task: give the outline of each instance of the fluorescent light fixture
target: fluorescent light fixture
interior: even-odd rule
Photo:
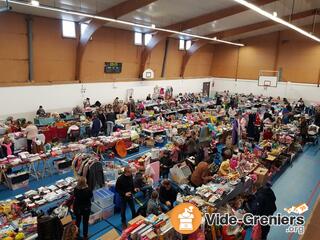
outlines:
[[[137,45],[142,45],[142,35],[143,37],[142,33],[138,32],[135,32],[134,37],[134,44]]]
[[[152,34],[147,33],[145,34],[144,35],[144,44],[147,45],[149,45],[147,44],[151,41],[152,37]]]
[[[242,5],[247,7],[252,10],[276,22],[277,22],[294,30],[305,36],[310,38],[320,43],[320,38],[317,37],[292,24],[282,19],[275,16],[251,3],[248,2],[244,0],[232,0]]]
[[[18,5],[30,7],[54,12],[63,13],[71,15],[100,20],[110,22],[116,23],[129,26],[133,26],[146,29],[160,31],[178,35],[183,36],[195,38],[222,43],[223,43],[236,46],[244,46],[244,44],[236,43],[218,39],[215,39],[203,36],[172,30],[163,28],[153,27],[149,25],[139,24],[121,20],[106,17],[98,16],[90,14],[74,11],[63,9],[52,7],[40,5],[38,6],[34,6],[29,3],[24,3],[22,2],[9,0],[8,2],[11,3]]]
[[[39,6],[40,5],[39,1],[35,0],[31,0],[30,2],[32,6]]]
[[[181,39],[179,41],[179,50],[185,50],[185,40]]]
[[[71,21],[69,21],[63,20],[62,23],[62,29],[63,37],[70,38],[76,38],[76,36],[75,23]]]
[[[154,28],[157,26],[155,24],[151,24],[151,27]]]
[[[192,44],[192,41],[191,40],[187,40],[185,43],[185,49],[188,50],[189,50]]]
[[[273,16],[277,17],[277,12],[275,10],[273,13]]]

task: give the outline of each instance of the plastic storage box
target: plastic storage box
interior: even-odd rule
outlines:
[[[18,173],[14,175],[8,175],[7,177],[8,187],[13,190],[19,189],[20,188],[24,188],[28,186],[29,182],[29,173],[27,172],[21,172],[23,173]]]
[[[101,208],[95,203],[93,203],[91,207],[91,214],[89,218],[89,223],[90,225],[95,223],[101,220],[102,212]]]
[[[106,208],[101,209],[101,219],[107,219],[114,215],[114,210],[115,206],[113,203],[112,205]]]
[[[102,188],[97,190],[94,192],[94,202],[98,204],[102,209],[107,208],[113,205],[114,197],[114,193],[109,190],[106,188]]]

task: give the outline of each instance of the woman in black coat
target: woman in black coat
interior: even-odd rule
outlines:
[[[76,216],[76,224],[78,228],[79,229],[80,229],[80,225],[82,220],[83,220],[83,239],[86,240],[88,239],[88,230],[89,220],[91,209],[91,199],[93,195],[92,191],[88,188],[87,182],[85,177],[79,177],[77,181],[77,185],[75,189],[74,190],[74,200],[73,209]]]

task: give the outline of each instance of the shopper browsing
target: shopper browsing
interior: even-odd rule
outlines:
[[[168,179],[164,179],[166,180],[163,180],[161,186],[159,190],[160,201],[162,210],[165,212],[166,212],[173,208],[175,202],[177,197],[177,192],[172,186],[169,180]]]
[[[121,219],[123,227],[124,228],[126,228],[126,208],[127,204],[128,204],[131,210],[132,216],[133,219],[136,215],[136,212],[134,204],[133,194],[139,190],[138,188],[134,188],[134,185],[132,173],[132,169],[129,167],[125,167],[124,172],[117,180],[116,185],[116,190],[119,194],[121,198]]]
[[[79,177],[77,181],[77,185],[75,189],[74,190],[74,200],[73,209],[76,216],[76,224],[79,230],[80,228],[81,221],[83,221],[83,239],[86,240],[88,239],[88,225],[91,209],[91,199],[93,195],[92,191],[88,188],[87,182],[85,177]]]
[[[99,133],[102,126],[100,119],[98,118],[96,114],[94,114],[92,119],[91,126],[91,134],[93,137],[97,137]]]
[[[38,134],[38,130],[37,126],[36,126],[30,121],[27,122],[27,128],[26,126],[25,132],[27,140],[27,149],[29,153],[32,153],[32,145],[33,141],[35,141]]]
[[[45,117],[46,115],[46,113],[42,106],[39,106],[39,108],[36,113],[37,116],[41,117]]]
[[[201,161],[197,166],[191,176],[191,182],[194,186],[198,187],[212,180],[213,179],[213,175],[212,177],[210,171],[210,166],[208,162],[206,161]],[[209,159],[208,161],[210,161]]]
[[[14,144],[13,142],[8,135],[4,135],[3,142],[1,144],[3,155],[5,157],[10,156],[8,155],[13,155],[14,151]]]

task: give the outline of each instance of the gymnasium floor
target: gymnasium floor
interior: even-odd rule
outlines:
[[[273,185],[273,189],[277,198],[277,212],[284,214],[286,214],[283,209],[301,203],[307,203],[310,209],[304,214],[306,221],[311,212],[316,200],[320,193],[320,176],[319,172],[320,166],[320,145],[315,146],[309,145],[305,147],[304,152],[299,155],[297,159],[294,160],[293,164],[286,169],[276,180]],[[38,187],[52,184],[58,180],[73,175],[72,171],[61,175],[56,175],[37,181],[31,181],[28,188],[24,189],[20,189],[13,191],[6,189],[2,184],[0,187],[0,200],[4,200],[29,190],[38,188]],[[115,213],[113,217],[90,226],[89,229],[89,233],[90,239],[96,239],[113,228],[117,229],[120,234],[121,230],[121,222],[119,213]],[[285,232],[286,227],[272,227],[268,239],[273,240],[286,239],[295,240],[299,238],[299,234],[289,234]],[[127,209],[127,219],[131,219],[131,214],[129,209]],[[140,154],[145,153],[148,149],[141,149]],[[248,231],[246,239],[250,240],[250,231]],[[130,156],[127,158],[131,158],[134,156]]]

